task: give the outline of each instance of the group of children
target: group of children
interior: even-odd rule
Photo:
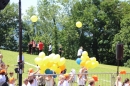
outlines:
[[[8,70],[9,65],[6,65],[2,60],[3,56],[4,55],[0,54],[0,86],[15,86],[16,79],[14,77],[14,73],[13,72],[9,72],[9,74],[7,70]]]
[[[123,83],[122,82],[121,76],[118,75],[115,83],[115,86],[130,86],[130,80],[127,78],[125,79]]]
[[[31,67],[29,70],[28,77],[24,79],[26,80],[23,81],[23,86],[75,86],[77,81],[78,85],[79,86],[86,86],[86,84],[87,80],[89,84],[88,86],[95,86],[95,82],[94,79],[90,79],[89,82],[87,79],[87,69],[84,67],[83,67],[79,70],[79,74],[77,75],[75,73],[75,69],[71,69],[71,72],[69,73],[62,73],[59,75],[58,76],[54,75],[40,75],[39,70],[41,69],[39,68],[38,67],[36,72],[34,72],[34,71]],[[55,77],[58,77],[58,81],[56,84],[55,80]],[[77,78],[76,80],[76,76],[79,76]]]

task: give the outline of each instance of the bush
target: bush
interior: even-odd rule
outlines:
[[[130,60],[129,58],[126,63],[124,63],[125,68],[126,67],[129,67],[130,69]]]

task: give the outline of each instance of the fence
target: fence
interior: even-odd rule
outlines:
[[[88,80],[86,84],[86,86],[88,86],[88,82],[90,78],[92,78],[93,75],[97,75],[98,77],[98,81],[95,82],[95,86],[114,86],[115,84],[115,82],[117,74],[115,73],[88,73],[87,76],[87,80]],[[125,73],[127,74],[122,74],[120,75],[122,79],[122,83],[126,78],[130,78],[130,73]],[[57,76],[55,79],[56,84],[58,81],[58,76],[61,74],[44,74],[39,76],[53,75]],[[73,82],[74,83],[69,85],[71,86],[78,86],[77,82]],[[78,74],[75,74],[76,78]],[[37,75],[36,74],[36,76],[37,76]]]

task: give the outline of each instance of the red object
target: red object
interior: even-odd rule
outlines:
[[[43,48],[44,44],[41,42],[39,42],[39,50],[43,50]]]
[[[98,81],[98,76],[97,75],[93,75],[92,78],[96,81]]]
[[[126,74],[126,71],[125,70],[121,70],[120,73],[121,74]]]

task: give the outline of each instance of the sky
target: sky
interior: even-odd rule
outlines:
[[[25,13],[28,8],[28,7],[32,6],[36,7],[37,5],[37,0],[21,0],[21,5],[22,13],[25,14]],[[10,0],[11,3],[19,3],[19,0]]]

